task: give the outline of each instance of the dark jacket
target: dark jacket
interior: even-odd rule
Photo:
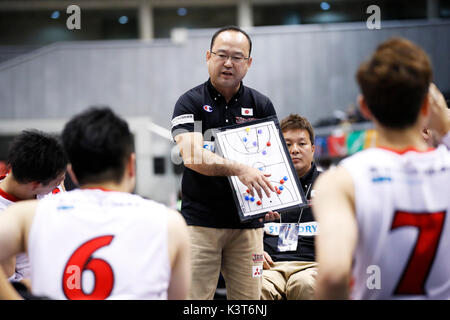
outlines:
[[[297,250],[295,251],[278,252],[277,248],[278,246],[278,235],[269,235],[268,226],[272,226],[271,230],[273,230],[274,225],[266,224],[264,238],[264,250],[272,257],[273,261],[315,261],[315,236],[303,236],[299,235]],[[314,162],[307,174],[300,178],[300,182],[303,189],[304,193],[308,200],[311,200],[312,187],[316,179],[320,174]],[[303,228],[301,224],[315,221],[311,208],[311,207],[303,209],[300,221],[300,228]],[[296,223],[299,221],[300,211],[296,213],[283,214],[282,219],[282,223]],[[279,221],[275,221],[278,225],[279,225]]]

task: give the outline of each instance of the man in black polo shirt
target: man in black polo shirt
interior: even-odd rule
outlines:
[[[213,299],[220,271],[223,275],[226,283],[228,299],[259,299],[261,287],[261,273],[263,252],[262,239],[263,234],[261,222],[257,220],[244,223],[240,222],[227,176],[237,176],[253,195],[268,196],[275,191],[268,179],[270,175],[259,170],[234,161],[226,160],[214,153],[214,143],[212,135],[212,129],[250,121],[276,115],[273,105],[269,99],[255,90],[243,85],[242,80],[251,64],[251,40],[245,32],[236,27],[226,27],[217,31],[212,37],[210,49],[206,54],[206,59],[210,76],[209,80],[183,94],[176,103],[172,119],[172,134],[179,147],[186,168],[182,180],[182,213],[189,227],[192,243],[192,285],[189,299]]]
[[[264,263],[263,282],[261,298],[265,300],[301,300],[312,299],[314,295],[315,281],[317,270],[317,264],[315,260],[315,235],[317,231],[317,226],[310,207],[296,213],[286,214],[281,217],[281,221],[266,223],[264,229]],[[292,160],[304,192],[309,201],[313,193],[312,186],[319,173],[313,160],[315,148],[314,143],[314,131],[307,119],[298,115],[290,115],[281,121],[280,126]],[[298,230],[298,241],[296,246],[287,247],[279,237],[281,226],[285,223],[289,224],[294,223]]]

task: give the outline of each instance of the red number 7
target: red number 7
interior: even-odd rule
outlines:
[[[445,219],[445,211],[429,213],[414,213],[401,211],[397,211],[394,216],[391,230],[402,227],[411,226],[419,228],[419,232],[415,246],[411,254],[407,265],[395,289],[394,294],[399,295],[426,295],[425,288],[425,284],[435,257]]]

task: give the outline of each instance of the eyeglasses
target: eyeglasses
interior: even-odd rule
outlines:
[[[210,50],[210,52],[216,56],[219,61],[224,62],[228,60],[230,58],[233,63],[241,63],[245,60],[247,60],[251,57],[234,56],[230,56],[222,53],[217,53]]]

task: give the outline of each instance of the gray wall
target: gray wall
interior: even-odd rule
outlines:
[[[176,45],[167,40],[156,40],[150,43],[136,41],[72,42],[54,44],[0,63],[0,134],[18,133],[22,129],[33,127],[48,131],[60,131],[66,119],[93,104],[109,105],[120,114],[130,120],[132,129],[136,136],[136,146],[138,157],[138,194],[172,205],[180,185],[179,177],[175,176],[171,167],[170,154],[174,145],[169,140],[154,134],[147,127],[151,121],[169,130],[174,103],[182,93],[208,78],[205,57],[213,30],[190,30],[187,43]],[[358,91],[353,77],[358,65],[375,47],[378,43],[391,36],[398,35],[406,37],[424,47],[432,59],[435,71],[435,81],[443,91],[450,91],[450,20],[429,22],[419,21],[382,23],[382,30],[367,30],[364,23],[268,27],[253,28],[250,32],[253,40],[253,63],[244,81],[246,85],[253,87],[271,98],[277,110],[280,119],[290,113],[299,113],[309,118],[313,123],[336,110],[345,110],[350,103],[354,103]],[[167,156],[167,174],[155,176],[151,170],[154,156]]]
[[[169,129],[173,106],[180,94],[208,79],[205,57],[213,30],[190,30],[188,41],[184,44],[175,45],[168,40],[156,40],[150,43],[135,41],[79,42],[57,43],[7,61],[0,64],[0,99],[1,119],[67,118],[93,104],[107,104],[124,116],[150,116],[156,123]],[[294,112],[302,114],[314,122],[329,115],[334,110],[345,110],[350,103],[354,103],[358,91],[353,77],[358,65],[382,40],[395,35],[403,36],[423,46],[433,61],[435,73],[435,81],[443,91],[450,91],[450,21],[432,21],[382,22],[382,30],[367,30],[365,23],[266,27],[257,27],[250,31],[253,41],[253,64],[244,80],[245,84],[255,88],[272,99],[280,118]]]

